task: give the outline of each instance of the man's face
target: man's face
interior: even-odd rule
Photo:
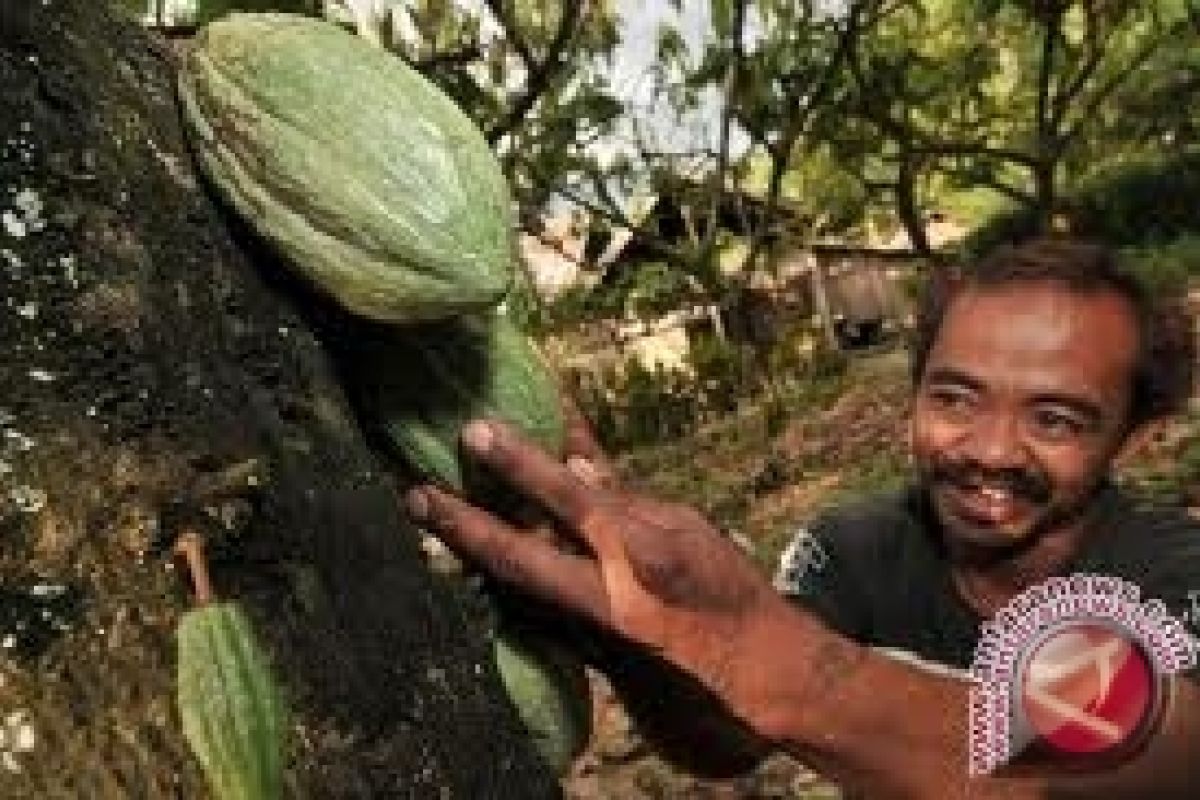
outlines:
[[[952,301],[930,353],[916,393],[911,425],[914,454],[921,479],[950,542],[989,548],[1015,548],[1070,524],[1084,510],[1125,437],[1139,334],[1133,313],[1124,298],[1109,292],[1082,294],[1052,283],[1028,283],[967,290]]]

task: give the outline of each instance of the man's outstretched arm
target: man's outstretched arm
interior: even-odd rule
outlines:
[[[1180,683],[1161,731],[1143,755],[1116,772],[1087,778],[1057,776],[1044,771],[969,779],[967,772],[968,684],[930,673],[875,653],[840,636],[778,595],[758,569],[693,510],[602,485],[586,460],[560,464],[501,424],[473,423],[463,435],[467,450],[556,517],[562,533],[577,540],[571,553],[516,530],[490,514],[440,490],[423,486],[409,494],[409,507],[457,551],[501,580],[586,618],[693,679],[757,735],[868,797],[1192,797],[1200,785],[1200,776],[1187,751],[1200,741],[1200,704],[1194,687]]]
[[[770,741],[833,778],[860,789],[868,797],[893,796],[955,798],[1195,798],[1200,790],[1200,765],[1194,755],[1200,743],[1200,692],[1191,680],[1176,679],[1161,727],[1138,757],[1115,769],[1088,775],[1071,775],[1052,766],[1004,771],[984,778],[967,776],[969,683],[889,658],[814,626],[815,620],[801,611],[799,620],[778,620],[780,631],[763,638],[776,643],[769,673],[761,676],[759,697],[746,703],[752,727]]]

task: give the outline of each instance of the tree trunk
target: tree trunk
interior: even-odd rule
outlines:
[[[174,625],[188,604],[186,588],[160,551],[183,526],[201,526],[213,536],[212,569],[217,592],[240,602],[254,622],[294,713],[288,747],[288,796],[320,798],[555,797],[558,784],[543,770],[499,688],[477,607],[425,568],[415,531],[399,515],[394,483],[367,446],[343,397],[314,321],[316,308],[209,198],[192,169],[178,124],[169,59],[136,25],[93,0],[6,0],[0,4],[0,288],[8,305],[0,305],[0,687],[0,716],[15,732],[0,743],[0,781],[4,797],[205,798],[204,780],[182,737],[174,704]]]
[[[1034,211],[1037,230],[1042,233],[1051,230],[1053,217],[1057,201],[1056,192],[1056,185],[1057,159],[1052,156],[1040,159],[1034,171],[1035,187],[1035,202]]]
[[[924,216],[921,210],[917,194],[918,166],[909,152],[901,153],[895,192],[898,215],[911,243],[913,251],[926,260],[933,259],[933,251],[926,232]]]

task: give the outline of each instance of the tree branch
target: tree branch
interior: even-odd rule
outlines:
[[[597,203],[568,188],[558,189],[558,194],[587,211],[613,224],[629,231],[631,235],[631,241],[636,241],[645,246],[653,253],[663,258],[666,262],[675,266],[687,266],[686,249],[673,247],[655,237],[648,235],[640,224],[635,223],[616,207],[609,207]]]
[[[505,32],[507,43],[512,47],[528,70],[536,61],[526,41],[519,33],[517,22],[508,12],[504,4],[504,0],[485,0],[485,4]]]
[[[728,167],[734,99],[740,80],[743,56],[742,38],[748,0],[735,0],[734,19],[731,29],[730,42],[733,54],[726,72],[716,168],[711,182],[709,202],[709,214],[699,251],[699,265],[705,279],[718,272],[712,263],[716,250],[716,244],[720,218],[721,202],[725,193],[725,175]]]
[[[423,73],[430,70],[445,67],[453,67],[466,65],[483,57],[483,51],[479,43],[473,43],[458,50],[435,53],[422,59],[412,61],[411,64],[414,68]]]
[[[915,155],[936,157],[977,156],[994,158],[1032,168],[1036,167],[1038,160],[1033,156],[1017,149],[991,146],[986,144],[969,142],[922,142],[911,147],[911,152]]]
[[[1050,125],[1056,133],[1061,129],[1061,125],[1067,111],[1099,67],[1107,50],[1105,44],[1111,36],[1100,42],[1099,30],[1100,24],[1096,17],[1095,8],[1090,4],[1084,4],[1087,23],[1088,56],[1076,75],[1068,81],[1062,91],[1056,93],[1050,101]]]
[[[854,49],[859,42],[867,15],[872,11],[881,13],[885,4],[879,0],[858,0],[851,5],[833,51],[807,101],[799,111],[794,113],[774,146],[764,143],[771,157],[772,165],[765,208],[761,222],[753,232],[744,264],[753,268],[765,244],[766,234],[774,220],[785,175],[796,143],[808,128],[811,121],[832,88],[835,78],[849,63],[854,62]],[[785,102],[799,104],[799,97],[790,95]],[[800,95],[799,87],[792,89],[793,95]]]
[[[1047,144],[1051,139],[1049,127],[1048,110],[1052,89],[1053,67],[1055,48],[1061,31],[1062,17],[1065,12],[1066,4],[1046,4],[1047,8],[1043,22],[1044,27],[1037,85],[1035,119],[1035,138],[1039,159],[1043,156]]]
[[[611,194],[607,192],[606,188],[598,185],[595,190],[600,192],[608,205],[602,205],[568,188],[560,188],[559,194],[587,211],[614,225],[629,231],[631,241],[635,241],[672,266],[684,267],[689,265],[688,248],[674,247],[657,236],[650,235],[642,223],[633,222],[613,201]]]
[[[1029,191],[1005,182],[993,177],[979,175],[972,173],[966,176],[972,185],[991,189],[1009,198],[1022,205],[1032,206],[1036,201],[1036,197]],[[944,174],[950,177],[960,176],[964,174],[956,170],[943,170]]]
[[[915,251],[924,258],[931,259],[934,254],[925,229],[925,223],[917,193],[917,181],[919,177],[919,163],[910,151],[906,151],[901,154],[895,187],[895,198],[898,216]]]
[[[1079,134],[1084,124],[1091,119],[1104,101],[1123,85],[1128,78],[1143,67],[1153,56],[1158,48],[1159,41],[1151,41],[1138,52],[1125,66],[1100,87],[1084,106],[1073,123],[1060,133],[1058,139],[1060,149],[1064,147]]]
[[[527,74],[524,91],[519,95],[502,119],[486,133],[486,139],[490,145],[494,145],[521,122],[547,90],[556,74],[563,66],[563,54],[576,31],[583,14],[585,0],[563,0],[559,25],[543,59],[539,62],[534,60],[527,43],[516,31],[515,23],[504,10],[502,0],[487,0],[488,7],[492,9],[512,40],[514,48],[525,63]]]

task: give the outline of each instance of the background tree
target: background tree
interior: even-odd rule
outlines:
[[[1136,88],[1153,76],[1160,90],[1195,90],[1186,69],[1195,59],[1197,10],[1192,0],[1133,3],[1120,0],[922,0],[897,10],[851,61],[857,89],[854,108],[868,127],[847,138],[848,163],[857,162],[870,189],[891,191],[896,212],[919,251],[930,252],[924,234],[923,193],[940,185],[951,188],[987,188],[1011,203],[1030,207],[1042,228],[1050,223],[1061,193],[1100,159],[1155,143],[1144,136],[1156,132],[1128,124],[1128,104]],[[1167,113],[1160,126],[1189,131],[1191,123]],[[1112,138],[1121,129],[1128,135]]]
[[[891,7],[887,0],[858,0],[839,10],[825,3],[766,0],[713,0],[703,5],[712,26],[698,54],[677,29],[667,26],[659,33],[656,92],[679,117],[699,113],[709,121],[710,134],[700,133],[689,145],[664,152],[643,144],[634,160],[636,183],[681,206],[686,234],[652,244],[650,251],[689,273],[711,299],[737,289],[720,270],[721,228],[733,216],[746,239],[740,260],[751,269],[767,267],[767,244],[784,236],[810,239],[816,228],[830,229],[853,214],[826,211],[845,196],[846,180],[818,151],[823,140],[813,134],[829,121],[832,125],[847,85],[848,53]],[[629,225],[645,239],[654,235],[654,227],[623,217],[609,175],[595,175],[585,205],[615,222]],[[809,192],[810,183],[840,186],[827,197],[822,191]]]

